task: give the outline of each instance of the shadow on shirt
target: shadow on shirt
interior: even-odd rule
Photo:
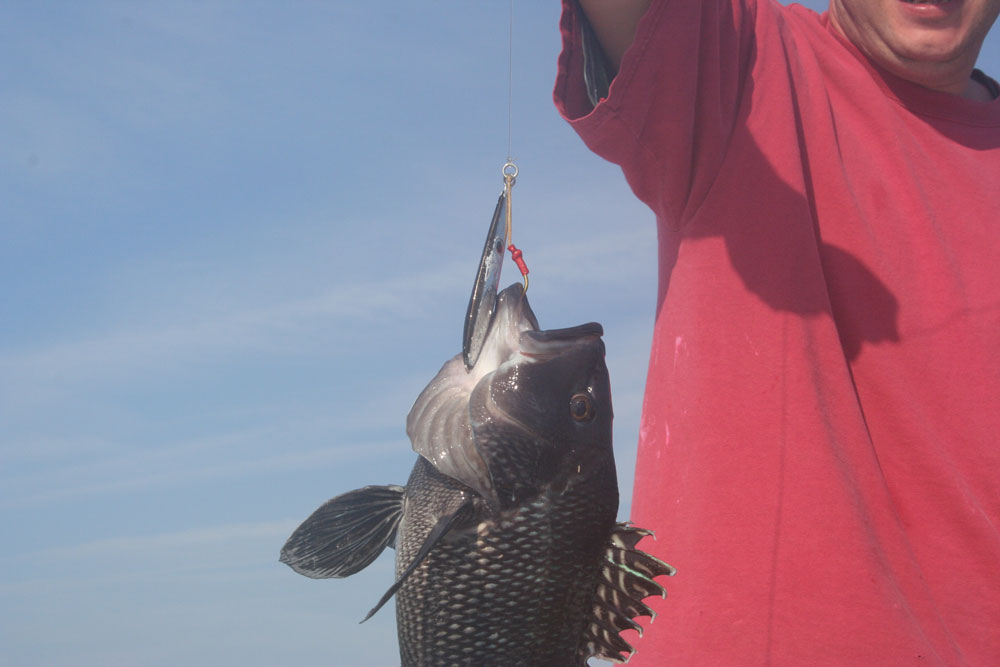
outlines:
[[[678,244],[690,239],[722,237],[732,266],[747,289],[773,309],[811,317],[830,316],[835,323],[845,356],[850,362],[857,358],[865,343],[895,342],[899,340],[897,299],[875,272],[849,251],[821,240],[821,230],[845,221],[816,220],[815,210],[806,197],[788,185],[776,172],[768,160],[755,148],[743,150],[739,171],[725,164],[690,220],[678,230],[669,230],[660,225],[662,285],[666,286],[677,259]],[[662,306],[663,294],[661,290],[657,310]]]

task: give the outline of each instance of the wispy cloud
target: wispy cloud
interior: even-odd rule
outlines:
[[[118,559],[132,558],[145,554],[172,554],[200,549],[223,546],[236,549],[235,542],[271,542],[286,537],[301,522],[301,518],[276,521],[233,523],[144,536],[125,536],[85,542],[79,544],[43,550],[26,556],[32,559],[50,562],[77,561],[85,558]]]
[[[290,518],[276,521],[231,523],[139,536],[126,535],[51,548],[4,558],[5,568],[8,572],[19,571],[26,576],[0,583],[0,592],[9,594],[81,587],[85,588],[142,581],[180,579],[187,581],[206,575],[219,584],[227,574],[260,578],[262,569],[273,572],[277,567],[277,556],[280,546],[302,520]]]
[[[158,365],[168,365],[180,358],[224,351],[233,352],[262,347],[284,348],[288,346],[289,335],[325,320],[335,320],[355,325],[378,318],[393,319],[415,316],[434,294],[453,285],[458,263],[449,263],[435,270],[407,277],[394,277],[378,282],[342,284],[316,295],[237,311],[221,311],[194,321],[185,321],[185,313],[177,312],[176,324],[146,329],[136,328],[109,332],[98,336],[0,356],[0,374],[4,377],[3,384],[11,384],[14,378],[43,378],[56,376],[64,380],[80,373],[106,375],[139,371]]]
[[[322,468],[357,459],[380,458],[395,454],[405,454],[410,446],[404,440],[325,446],[312,449],[302,449],[274,454],[260,453],[274,450],[284,436],[270,431],[252,431],[210,438],[203,438],[184,443],[172,443],[156,449],[126,448],[119,454],[59,467],[47,467],[40,471],[6,478],[0,496],[0,509],[6,510],[68,502],[75,499],[140,490],[147,491],[199,480],[229,478],[260,474],[277,474],[284,471]]]
[[[388,323],[425,316],[440,294],[453,291],[467,282],[470,262],[466,259],[443,262],[411,275],[393,275],[377,281],[342,283],[317,294],[239,310],[227,310],[223,303],[218,311],[190,321],[188,313],[177,312],[173,324],[151,328],[134,327],[84,339],[13,352],[0,357],[0,386],[22,385],[25,380],[55,378],[62,382],[84,373],[90,378],[137,372],[157,366],[168,366],[179,359],[208,354],[239,354],[249,348],[286,349],[294,333],[319,326],[323,321],[337,321],[354,327],[376,321]],[[647,247],[653,236],[645,229],[542,244],[535,252],[550,288],[558,289],[578,275],[582,263],[596,273],[605,284],[627,285],[637,270],[633,255],[636,247]],[[334,335],[338,328],[326,327]]]

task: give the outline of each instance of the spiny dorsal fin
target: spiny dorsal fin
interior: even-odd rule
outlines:
[[[634,649],[618,635],[623,629],[635,629],[641,636],[642,628],[633,619],[639,616],[653,617],[653,611],[641,600],[652,595],[666,596],[666,591],[654,578],[661,576],[672,576],[676,571],[673,567],[636,548],[639,540],[653,533],[619,522],[614,528],[605,553],[605,560],[595,594],[594,617],[584,637],[584,654],[617,663],[627,663]]]
[[[467,500],[453,512],[438,519],[419,550],[407,567],[391,587],[386,592],[378,602],[360,622],[363,623],[373,616],[395,593],[402,585],[407,578],[423,560],[442,537],[461,519],[467,516],[473,510],[473,504],[471,500]]]
[[[342,494],[326,502],[301,524],[288,539],[281,551],[280,560],[302,575],[312,578],[342,578],[358,572],[375,560],[385,547],[393,542],[402,513],[403,486],[369,486]]]

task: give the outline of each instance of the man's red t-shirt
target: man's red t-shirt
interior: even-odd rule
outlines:
[[[879,70],[833,30],[825,15],[767,0],[654,0],[606,98],[592,111],[582,82],[578,19],[567,1],[562,22],[564,45],[555,92],[557,105],[592,150],[621,166],[633,190],[658,216],[660,284],[640,438],[632,519],[658,536],[644,545],[679,569],[667,600],[654,602],[658,617],[638,646],[635,665],[1000,665],[1000,102],[980,103],[924,89]]]

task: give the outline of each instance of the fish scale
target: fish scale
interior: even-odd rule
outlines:
[[[402,647],[413,647],[403,653],[403,667],[430,666],[541,666],[586,664],[580,659],[586,627],[590,623],[593,592],[600,575],[600,556],[606,544],[593,536],[608,533],[615,519],[617,496],[613,468],[563,494],[544,493],[523,507],[458,531],[448,542],[441,541],[396,593],[397,624]],[[397,558],[397,576],[404,571],[433,525],[435,503],[467,490],[420,459],[407,484],[406,504],[421,508],[401,526]],[[581,502],[583,496],[608,499],[599,505]],[[579,532],[577,525],[593,526],[593,531]]]

